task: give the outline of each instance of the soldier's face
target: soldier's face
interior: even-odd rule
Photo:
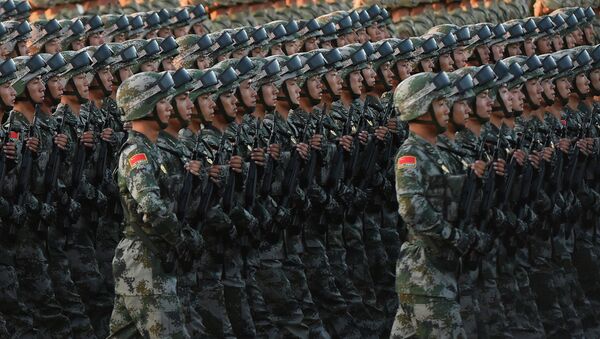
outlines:
[[[207,33],[206,27],[201,23],[194,23],[196,24],[192,25],[192,29],[193,33],[199,35],[203,35]]]
[[[570,96],[572,88],[572,86],[570,82],[567,78],[561,78],[557,80],[556,81],[556,91],[558,94],[562,99],[566,99]]]
[[[106,67],[107,68],[100,69],[97,74],[100,79],[102,83],[101,85],[108,91],[112,91],[112,83],[114,79],[111,72],[110,73],[110,68]]]
[[[73,51],[77,51],[85,47],[85,41],[82,39],[77,39],[71,43],[71,48]]]
[[[231,117],[235,117],[236,116],[237,106],[238,100],[233,91],[219,95],[219,100],[221,100],[221,102],[225,111],[225,114]]]
[[[457,126],[464,126],[467,119],[468,119],[469,115],[472,111],[468,102],[464,100],[459,100],[461,101],[457,101],[453,104],[452,111],[452,122]]]
[[[55,38],[56,39],[52,39],[49,41],[44,45],[46,53],[53,54],[57,53],[61,51],[61,47],[59,39]]]
[[[164,124],[168,124],[171,115],[173,110],[173,108],[170,102],[165,98],[164,98],[157,102],[156,106],[156,110],[159,120]]]
[[[161,61],[163,70],[168,71],[175,71],[176,69],[176,68],[173,64],[173,57],[168,57],[170,58],[166,58]]]
[[[92,46],[99,46],[103,44],[104,44],[105,41],[102,33],[93,33],[88,37],[89,45]]]
[[[17,44],[17,50],[16,48],[18,55],[16,56],[27,56],[28,54],[28,49],[25,41],[19,41]]]
[[[39,104],[43,103],[43,102],[45,95],[45,86],[42,80],[41,81],[41,76],[37,76],[39,77],[34,78],[28,82],[26,86],[26,90],[27,90],[33,103]]]
[[[229,59],[230,53],[225,53],[227,54],[222,54],[217,57],[217,61],[219,62]]]
[[[377,76],[376,72],[371,68],[373,67],[368,67],[362,70],[362,75],[366,85],[369,87],[374,87],[376,84]]]
[[[250,54],[251,54],[252,57],[258,57],[262,58],[266,57],[268,51],[260,47],[258,47],[253,49],[252,49]]]
[[[200,57],[196,59],[196,64],[198,68],[198,69],[202,70],[207,68],[210,67],[210,59],[207,57]]]
[[[476,112],[476,114],[480,117],[484,119],[489,119],[490,115],[491,115],[493,102],[489,96],[488,91],[484,91],[476,96],[475,106]]]
[[[295,41],[284,42],[285,50],[287,53],[287,55],[291,55],[297,53],[298,51],[299,46],[298,45]]]
[[[158,31],[156,30],[154,30],[147,33],[146,34],[144,38],[145,39],[150,40],[148,39],[153,39],[158,37]],[[119,41],[117,42],[121,42],[123,41]]]
[[[345,39],[348,45],[349,44],[358,42],[358,35],[356,34],[357,33],[353,31],[345,35]]]
[[[539,54],[544,54],[553,52],[552,51],[552,46],[549,37],[546,36],[539,39],[538,39],[536,43]]]
[[[174,29],[173,32],[174,37],[177,38],[185,35],[188,34],[189,28],[186,26],[182,27],[179,27]]]
[[[524,51],[525,55],[529,57],[535,54],[536,50],[535,44],[533,43],[533,39],[529,38],[524,41]]]
[[[120,34],[116,34],[113,38],[113,42],[121,43],[126,41],[126,37],[125,33],[118,33]],[[153,35],[152,37],[150,33],[146,35],[146,38],[149,39],[156,38],[156,34],[155,30]],[[149,36],[151,37],[148,37]]]
[[[325,78],[333,95],[337,96],[341,95],[342,88],[343,84],[343,81],[336,70],[333,70],[326,73]]]
[[[320,44],[321,48],[328,49],[332,49],[333,47],[332,43],[330,42],[332,41],[321,41]]]
[[[86,99],[89,99],[89,82],[87,76],[87,74],[80,74],[73,77],[73,81],[74,85],[80,96]]]
[[[538,105],[538,106],[542,104],[542,95],[543,89],[538,79],[530,79],[532,80],[528,80],[525,84],[525,88],[530,99],[533,103],[533,104]]]
[[[320,77],[318,76],[313,76],[308,79],[306,83],[307,88],[309,96],[313,98],[313,99],[320,100],[322,97],[322,82]]]
[[[476,50],[480,58],[481,63],[484,64],[489,64],[490,62],[490,52],[489,48],[485,45],[481,45],[476,47]]]
[[[10,82],[8,82],[0,86],[0,97],[5,105],[10,107],[14,106],[15,101],[16,97],[16,92],[13,87],[12,87]]]
[[[270,48],[271,55],[285,55],[285,53],[283,52],[281,44],[276,44]]]
[[[449,52],[440,56],[438,61],[439,63],[440,69],[441,71],[450,72],[454,71],[454,62]]]
[[[512,112],[512,95],[510,91],[508,90],[506,86],[501,86],[498,91],[500,101],[501,100],[502,100],[508,112]]]
[[[378,24],[379,23],[374,23],[371,27],[367,27],[366,31],[370,38],[372,42],[376,42],[382,39],[383,39],[383,33]]]
[[[176,96],[174,99],[179,116],[185,121],[190,121],[192,113],[193,105],[193,104],[189,97],[189,92],[187,92]]]
[[[357,31],[358,38],[358,42],[363,43],[370,41],[370,36],[367,34],[366,29],[361,29]]]
[[[147,62],[143,63],[140,67],[140,71],[143,72],[157,72],[158,68],[158,66],[157,62],[151,61],[152,62]]]
[[[420,61],[422,68],[424,72],[433,72],[434,64],[434,62],[432,58],[428,58]]]
[[[285,81],[285,86],[287,86],[287,90],[290,97],[289,96],[290,101],[294,104],[298,104],[299,97],[300,95],[301,89],[298,84],[296,79],[295,78],[293,79],[289,79]]]
[[[410,76],[412,71],[412,67],[411,63],[405,60],[401,60],[403,61],[398,61],[396,64],[396,68],[400,79],[398,80],[402,81],[409,77]]]
[[[313,50],[318,49],[318,40],[316,37],[312,37],[307,39],[304,41],[304,50],[308,52]]]
[[[240,59],[247,55],[247,50],[245,49],[240,49],[235,51],[231,53],[232,58],[236,59]]]
[[[551,100],[555,100],[556,95],[555,90],[555,86],[553,82],[549,79],[544,79],[541,83],[544,93],[544,94],[547,98]]]
[[[166,38],[172,35],[171,30],[170,28],[164,27],[159,29],[158,34],[159,37]]]
[[[496,62],[500,60],[504,57],[504,45],[500,44],[496,44],[491,46],[492,58],[494,62]]]
[[[349,74],[349,81],[351,91],[355,94],[359,96],[362,92],[362,87],[363,89],[362,83],[364,79],[363,78],[360,71],[354,71]]]
[[[573,32],[574,34],[575,40],[577,45],[584,45],[585,43],[584,39],[584,35],[583,31],[579,28],[578,28]]]
[[[524,97],[525,97],[521,89],[522,87],[523,86],[519,86],[517,87],[516,87],[511,90],[512,102],[512,107],[513,111],[523,111],[524,107]]]
[[[589,79],[591,83],[591,85],[596,91],[600,90],[600,70],[598,69],[594,69],[596,70],[591,71],[589,75],[590,76]]]
[[[394,74],[391,69],[391,66],[389,62],[387,62],[380,66],[381,74],[383,75],[383,79],[382,79],[385,83],[386,85],[391,86],[394,80]]]
[[[210,122],[213,120],[214,114],[214,109],[216,106],[216,104],[212,98],[212,96],[208,94],[205,94],[198,97],[197,100],[201,112],[199,112],[203,117],[205,121]]]
[[[576,39],[573,33],[570,33],[566,35],[565,38],[566,45],[568,49],[572,48],[576,46]]]
[[[553,50],[556,51],[562,50],[564,43],[563,39],[562,38],[559,34],[556,34],[551,37],[551,38]]]
[[[252,84],[250,79],[241,82],[239,89],[240,93],[240,96],[245,106],[250,107],[254,107],[256,106],[257,96],[257,92]]]
[[[450,111],[447,104],[447,100],[444,98],[441,98],[433,100],[432,105],[433,110],[437,121],[440,126],[446,128],[448,124]]]
[[[336,46],[339,47],[345,46],[348,42],[345,35],[340,35],[336,37]]]
[[[52,97],[59,100],[62,96],[64,91],[64,84],[62,80],[58,77],[52,77],[47,81],[46,85]]]
[[[133,75],[132,71],[130,67],[125,67],[120,69],[119,70],[119,77],[121,81],[125,81],[125,80]]]
[[[587,25],[583,28],[583,32],[585,36],[586,41],[591,45],[596,44],[594,30],[592,26],[593,25]]]
[[[507,47],[508,56],[510,57],[511,56],[521,55],[522,52],[518,43],[512,43],[514,44],[509,44]]]
[[[590,91],[590,85],[589,87],[590,82],[586,75],[582,73],[578,75],[577,76],[575,80],[575,84],[577,87],[578,91],[582,93],[583,94],[588,94]]]
[[[462,68],[466,66],[466,62],[468,58],[463,47],[458,47],[460,48],[456,48],[453,52],[453,56],[454,64],[457,68]]]
[[[261,87],[262,95],[265,106],[270,107],[275,107],[277,99],[277,95],[279,91],[276,86],[272,83],[269,83],[262,86]]]

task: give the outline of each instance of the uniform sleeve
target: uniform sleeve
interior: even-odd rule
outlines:
[[[399,212],[404,221],[409,225],[415,233],[423,236],[435,238],[436,240],[447,241],[454,245],[460,237],[460,232],[444,219],[443,215],[436,210],[425,196],[425,187],[423,187],[423,175],[420,167],[422,162],[418,157],[410,155],[400,155],[396,160],[396,193],[399,206]]]
[[[137,204],[137,212],[141,215],[144,222],[150,224],[156,233],[164,239],[168,243],[173,245],[176,243],[179,225],[176,217],[174,213],[167,209],[168,203],[161,198],[159,185],[154,173],[148,154],[144,153],[130,152],[126,159],[125,168],[125,177],[127,187],[133,198]]]

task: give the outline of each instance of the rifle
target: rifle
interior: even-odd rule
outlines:
[[[101,138],[100,138],[98,154],[98,159],[96,163],[96,167],[94,175],[92,182],[96,187],[100,187],[106,178],[106,174],[105,171],[108,166],[109,161],[108,152],[109,147],[109,143]],[[110,114],[107,114],[107,117],[99,132],[100,134],[108,126]],[[96,104],[91,103],[92,106]]]
[[[487,179],[483,186],[483,190],[482,201],[480,207],[480,215],[485,215],[492,207],[493,200],[496,189],[496,176],[493,164],[490,164],[486,171],[485,178]],[[490,161],[494,161],[498,156],[500,148],[501,140],[501,131],[500,129],[497,138],[496,145],[493,151]],[[487,223],[482,223],[481,227],[484,232],[486,227],[485,227]]]
[[[542,157],[540,165],[537,172],[537,176],[535,184],[531,186],[531,190],[529,196],[529,201],[535,201],[540,191],[543,189],[546,175],[546,161]],[[549,147],[551,142],[550,134],[546,131],[545,139],[543,143],[542,151],[547,147]]]
[[[311,148],[310,158],[305,171],[305,175],[302,178],[302,182],[301,186],[307,189],[314,180],[317,167],[317,163],[320,158],[320,151],[316,149]],[[316,125],[314,134],[321,134],[323,129],[323,119],[326,113],[326,108],[324,108],[319,118],[317,125]]]
[[[263,173],[261,181],[260,194],[263,198],[265,197],[270,193],[273,174],[275,163],[274,164],[275,159],[271,156],[268,156],[267,162]],[[267,143],[266,147],[268,147],[272,144],[275,139],[276,135],[276,131],[277,125],[276,120],[278,114],[275,112],[273,116],[273,126],[269,137]]]
[[[586,172],[587,168],[591,155],[584,155],[583,161],[578,167],[579,169],[574,181],[575,187],[572,189],[578,189],[583,182],[586,176]],[[591,113],[587,116],[587,120],[582,130],[582,138],[588,138],[590,134],[590,131],[593,126]]]
[[[11,111],[8,121],[6,132],[2,137],[0,141],[0,194],[2,194],[2,190],[4,185],[4,179],[6,175],[8,165],[6,155],[3,150],[4,145],[5,146],[9,139],[10,132],[14,121],[14,115]]]
[[[341,181],[344,167],[344,163],[343,163],[345,151],[343,147],[339,141],[338,143],[336,152],[332,160],[332,165],[328,174],[327,178],[325,182],[325,187],[328,194],[337,191],[340,181]],[[351,131],[351,119],[354,109],[352,105],[346,118],[340,138],[345,135],[349,135]]]
[[[254,207],[256,199],[256,195],[258,176],[258,166],[254,160],[250,159],[249,167],[245,184],[244,197],[245,208],[251,211]],[[259,147],[260,131],[262,124],[261,120],[257,118],[255,126],[255,134],[252,149],[253,150]]]
[[[518,163],[515,156],[513,151],[513,155],[512,155],[505,172],[505,181],[503,186],[501,195],[502,197],[500,203],[499,208],[502,209],[509,203],[515,180],[518,174],[517,169]],[[525,138],[525,133],[521,133],[518,139],[515,147],[515,151],[521,149]]]
[[[385,147],[388,148],[392,143],[385,143],[385,141],[378,140],[374,135],[369,141],[366,146],[363,154],[366,154],[366,160],[364,160],[357,177],[360,178],[359,187],[362,189],[364,189],[372,178],[375,168],[377,155],[381,153],[378,150],[382,144],[386,144]],[[390,114],[391,110],[386,110],[379,114],[378,124],[378,128],[382,127],[388,119]],[[383,154],[387,154],[388,150],[385,148]],[[390,159],[383,159],[387,163]],[[386,165],[384,165],[383,170],[387,169]],[[373,100],[372,105],[376,104]]]
[[[19,169],[19,176],[17,180],[17,190],[18,194],[17,201],[17,205],[22,206],[24,205],[25,199],[29,193],[30,187],[33,163],[33,152],[26,146],[26,141],[34,136],[34,131],[37,124],[37,118],[39,106],[36,106],[34,113],[33,119],[30,125],[27,138],[23,138],[22,155],[21,163]],[[11,223],[9,230],[9,235],[11,236],[15,235],[17,231],[16,227],[17,227],[16,223]]]
[[[190,202],[193,185],[194,176],[191,172],[187,171],[184,178],[182,187],[179,193],[177,204],[177,209],[176,213],[178,221],[183,221],[186,216],[186,212]],[[191,161],[198,160],[200,154],[199,149],[201,143],[203,142],[201,136],[201,130],[196,137],[196,142],[192,151],[192,154],[190,159]]]
[[[556,158],[554,168],[555,168],[555,172],[553,176],[554,178],[554,189],[555,195],[554,193],[552,199],[554,203],[557,196],[562,190],[564,175],[564,155],[563,151],[559,149],[556,153]],[[560,138],[566,138],[566,127],[562,126],[561,127],[559,132]]]
[[[360,133],[363,131],[366,120],[366,111],[370,101],[371,101],[371,97],[368,96],[365,100],[362,111],[361,115],[358,122],[356,132],[354,135],[353,143],[345,170],[345,179],[347,184],[354,181],[357,176],[357,171],[359,156],[361,145],[359,137]]]
[[[57,192],[57,183],[61,159],[62,161],[62,150],[54,142],[53,144],[51,154],[46,167],[44,180],[45,194],[44,202],[48,205],[52,205],[55,199],[55,196]],[[40,234],[47,234],[48,228],[48,223],[40,219],[40,220],[36,229]],[[65,121],[66,119],[62,118],[56,134],[61,134],[63,130]]]
[[[291,195],[294,194],[298,183],[298,176],[303,159],[300,155],[300,152],[296,149],[292,155],[288,164],[285,171],[284,180],[282,184],[281,191],[282,194],[279,206],[287,207],[288,206]],[[309,127],[310,129],[310,119],[306,119],[304,128],[302,133],[301,142],[305,143],[307,142]]]
[[[213,196],[216,184],[209,177],[206,185],[202,193],[202,195],[198,209],[198,216],[201,220],[207,213],[211,202],[213,202]],[[221,165],[223,155],[222,155],[226,139],[225,133],[223,134],[220,141],[219,147],[215,156],[214,164]]]
[[[237,183],[237,178],[239,174],[233,171],[230,166],[229,170],[229,174],[225,186],[222,197],[222,203],[223,209],[225,213],[229,213],[233,207],[234,201],[234,193]],[[241,129],[241,125],[239,125],[236,130],[235,143],[233,146],[232,157],[239,155],[240,133]]]
[[[463,229],[473,223],[473,213],[475,197],[480,181],[472,168],[468,170],[466,181],[463,189],[461,193],[461,207],[459,212],[460,228]],[[485,139],[482,139],[476,150],[476,156],[477,160],[482,159],[484,154]]]

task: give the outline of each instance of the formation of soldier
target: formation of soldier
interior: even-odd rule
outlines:
[[[20,338],[114,337],[317,338],[436,337],[597,337],[600,270],[596,226],[600,212],[599,147],[600,120],[593,97],[600,92],[600,51],[591,25],[596,15],[591,8],[565,8],[543,17],[461,26],[449,24],[434,26],[423,37],[392,38],[387,12],[376,5],[351,11],[338,11],[310,20],[274,21],[264,25],[208,32],[204,5],[170,11],[163,10],[143,16],[108,15],[28,23],[23,11],[3,9],[0,31],[0,145],[0,220],[4,234],[0,246],[0,336]]]

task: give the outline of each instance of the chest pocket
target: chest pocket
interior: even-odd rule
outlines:
[[[457,221],[459,216],[459,208],[461,191],[465,180],[465,175],[458,175],[438,174],[427,177],[428,183],[425,195],[435,210],[443,215],[444,219],[452,223]]]
[[[438,174],[434,175],[430,175],[426,177],[427,183],[425,194],[427,199],[435,210],[439,213],[445,214],[445,197],[446,175],[442,174]]]

